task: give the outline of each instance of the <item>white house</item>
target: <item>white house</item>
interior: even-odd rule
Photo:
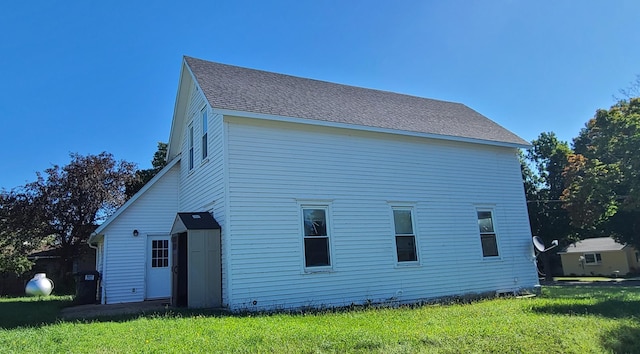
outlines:
[[[182,234],[185,239],[216,240],[205,251],[189,244],[189,252],[200,252],[183,264],[197,280],[190,279],[189,291],[202,297],[188,306],[221,306],[234,310],[253,310],[334,306],[387,301],[410,302],[453,295],[534,288],[538,284],[517,149],[528,147],[528,143],[465,105],[237,67],[184,57],[168,147],[168,166],[94,232],[89,241],[98,248],[97,268],[102,275],[102,303],[121,303],[172,296],[172,250]],[[196,237],[189,234],[189,215],[199,219],[203,212],[213,216]]]

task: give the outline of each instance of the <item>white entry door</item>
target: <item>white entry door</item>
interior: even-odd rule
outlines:
[[[171,294],[171,248],[170,235],[164,236],[147,236],[147,243],[146,276],[146,299],[170,298]]]

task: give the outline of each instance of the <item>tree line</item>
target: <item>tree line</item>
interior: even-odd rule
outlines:
[[[544,132],[531,142],[533,147],[521,155],[521,164],[532,234],[539,236],[548,244],[554,239],[559,239],[561,248],[581,239],[593,237],[611,237],[623,244],[628,244],[640,249],[640,97],[631,97],[619,101],[608,109],[599,109],[570,144],[559,140],[553,132]]]
[[[32,252],[53,249],[58,257],[60,273],[56,278],[68,282],[72,276],[73,262],[81,257],[87,252],[91,252],[86,245],[87,240],[96,227],[139,190],[166,165],[167,144],[160,142],[149,169],[137,169],[135,164],[123,160],[117,161],[112,154],[105,152],[95,155],[70,154],[70,162],[63,166],[56,165],[36,174],[36,180],[8,191],[4,189],[0,191],[0,273],[12,273],[19,275],[29,271],[34,263],[27,258]]]

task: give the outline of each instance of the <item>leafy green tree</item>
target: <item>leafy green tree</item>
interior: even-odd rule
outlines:
[[[567,163],[567,156],[572,152],[567,143],[559,140],[553,132],[542,132],[538,138],[532,141],[532,146],[525,156],[521,154],[521,162],[531,229],[533,235],[541,237],[547,246],[554,240],[559,240],[561,246],[567,245],[575,240],[575,230],[571,227],[568,212],[562,208],[560,197],[564,189],[564,178],[562,173]],[[544,257],[547,276],[551,278],[551,271],[552,263],[560,262],[556,257]]]
[[[20,232],[25,236],[36,240],[52,237],[54,248],[57,248],[61,257],[61,278],[68,280],[72,270],[73,260],[81,256],[87,239],[101,221],[105,219],[126,201],[125,188],[134,175],[135,165],[124,161],[116,161],[111,154],[104,152],[98,155],[86,155],[72,154],[70,163],[61,167],[56,165],[45,170],[44,174],[38,173],[36,181],[25,185],[25,191],[28,196],[28,210],[32,210],[38,221],[35,225],[31,224]]]
[[[167,162],[166,160],[168,143],[158,142],[158,148],[153,157],[151,169],[138,170],[135,172],[135,176],[133,180],[126,185],[126,195],[127,199],[131,197],[136,193],[147,183],[161,170],[166,166]]]
[[[564,188],[564,179],[563,172],[568,163],[567,157],[572,153],[568,143],[558,140],[554,132],[542,132],[538,138],[532,141],[532,148],[528,151],[526,159],[535,169],[527,174],[531,175],[525,179],[525,186],[529,211],[532,234],[539,236],[548,244],[554,239],[558,239],[561,245],[567,245],[574,240],[574,230],[570,226],[570,221],[567,211],[562,208],[561,198]]]
[[[537,194],[537,190],[539,183],[539,178],[533,171],[525,153],[521,149],[519,152],[519,160],[521,165],[521,169],[522,177],[524,184],[525,193],[527,201],[531,200],[535,200]]]
[[[42,238],[34,238],[32,234],[33,229],[38,230],[42,229],[44,225],[40,224],[37,212],[32,207],[30,196],[25,193],[14,190],[8,192],[4,190],[0,192],[0,273],[13,273],[19,275],[31,269],[33,263],[27,259],[27,255],[40,247],[42,242]]]
[[[621,100],[608,110],[598,110],[594,118],[589,121],[574,141],[575,154],[569,155],[569,163],[564,172],[568,187],[563,191],[562,200],[571,217],[572,224],[596,234],[612,236],[620,242],[631,244],[640,248],[640,98],[631,98],[627,100]]]

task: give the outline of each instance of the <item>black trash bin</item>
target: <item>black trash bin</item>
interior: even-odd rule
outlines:
[[[98,284],[100,277],[100,273],[96,271],[84,271],[76,273],[76,292],[75,296],[74,303],[78,305],[85,304],[95,304],[97,301],[97,292]]]

